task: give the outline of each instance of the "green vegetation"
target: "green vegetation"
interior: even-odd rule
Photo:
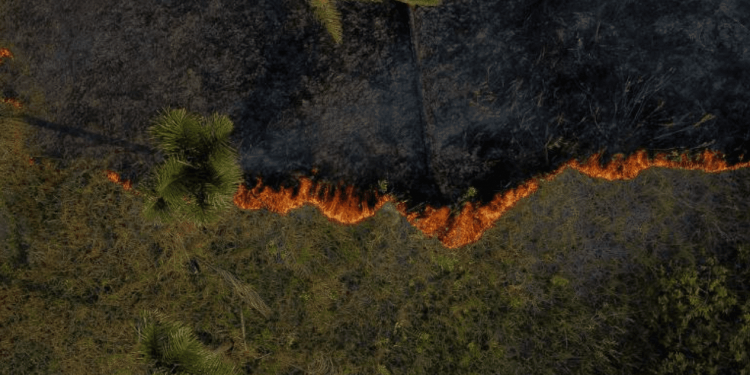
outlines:
[[[207,121],[181,109],[179,110],[166,110],[149,130],[154,139],[158,141],[158,148],[167,155],[167,160],[156,172],[155,180],[145,192],[148,200],[144,208],[143,215],[149,220],[156,220],[160,222],[169,222],[182,218],[196,225],[201,226],[216,220],[218,215],[232,204],[232,199],[242,181],[242,171],[236,160],[236,152],[228,145],[228,138],[233,129],[233,124],[228,117],[215,114]]]
[[[310,0],[310,5],[312,8],[314,15],[323,25],[334,40],[336,44],[342,43],[342,34],[341,15],[335,4],[336,0]],[[406,4],[411,7],[420,6],[439,6],[442,0],[396,0]],[[366,2],[379,3],[383,0],[356,0],[360,2]]]
[[[63,170],[23,140],[33,129],[9,113],[2,113],[0,139],[0,312],[0,374],[150,374],[213,364],[240,374],[565,374],[651,374],[691,373],[748,374],[750,326],[748,225],[750,221],[750,170],[718,174],[662,169],[650,169],[632,181],[605,182],[568,170],[552,181],[541,182],[540,190],[508,212],[478,242],[454,251],[413,229],[390,205],[356,226],[336,225],[309,206],[283,216],[262,210],[244,211],[232,205],[200,230],[179,220],[154,227],[140,218],[148,203],[105,178],[109,160],[79,159]],[[149,355],[138,349],[154,343],[186,345],[185,357],[169,356],[169,345],[149,345]],[[141,314],[145,311],[159,311],[162,316]],[[29,166],[29,155],[38,162]]]
[[[736,264],[723,265],[713,256],[701,248],[699,264],[695,259],[684,261],[677,259],[668,261],[667,267],[660,265],[653,284],[648,287],[647,294],[653,308],[649,314],[642,317],[644,323],[641,338],[651,337],[655,340],[641,344],[653,348],[652,352],[660,355],[651,362],[659,364],[650,371],[655,374],[722,374],[733,373],[750,374],[750,362],[747,357],[750,346],[750,301],[747,294],[750,284],[750,246],[744,245],[735,250],[737,254],[731,254]],[[726,267],[736,268],[733,273]]]
[[[228,375],[237,373],[234,367],[223,362],[221,358],[207,350],[203,346],[196,338],[191,329],[179,323],[169,321],[161,314],[157,312],[143,312],[142,317],[142,325],[139,329],[139,340],[138,353],[149,363],[149,367],[159,369],[159,373],[168,374],[173,373],[201,375],[205,374]]]

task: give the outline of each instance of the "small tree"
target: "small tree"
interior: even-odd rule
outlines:
[[[342,37],[341,14],[336,8],[335,4],[335,0],[309,0],[315,16],[324,26],[337,44],[342,43]],[[397,0],[407,4],[411,7],[418,6],[436,6],[440,5],[442,0]],[[362,2],[374,2],[379,3],[383,0],[356,0]]]
[[[189,328],[180,323],[169,321],[161,314],[155,311],[143,311],[141,315],[141,319],[137,332],[138,336],[137,353],[141,356],[141,360],[149,366],[153,374],[179,374],[202,375],[206,374],[215,375],[233,375],[237,373],[235,367],[222,361],[219,355],[211,352],[202,345]]]
[[[242,180],[242,170],[237,161],[237,152],[228,145],[228,138],[233,129],[233,123],[225,116],[213,115],[207,120],[196,115],[187,113],[184,109],[174,110],[167,109],[164,114],[159,116],[149,131],[158,148],[166,154],[166,162],[156,170],[154,179],[146,182],[144,192],[147,200],[143,213],[146,219],[168,223],[178,220],[185,220],[200,227],[214,221],[218,218],[217,214],[229,206]]]

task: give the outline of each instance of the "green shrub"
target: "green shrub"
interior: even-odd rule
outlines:
[[[143,213],[146,219],[168,223],[178,220],[184,220],[200,226],[213,222],[218,218],[217,214],[231,205],[233,197],[242,179],[242,171],[236,160],[237,152],[228,145],[228,138],[233,129],[233,123],[225,116],[214,115],[207,120],[188,113],[184,110],[168,110],[158,117],[149,132],[158,143],[158,148],[166,154],[166,162],[157,169],[153,180],[147,181],[145,189],[147,200]]]
[[[750,348],[750,317],[747,296],[728,282],[732,274],[728,268],[718,262],[714,256],[707,256],[705,250],[701,248],[701,262],[670,260],[666,267],[661,264],[655,272],[654,282],[647,288],[645,306],[649,306],[642,318],[644,326],[643,337],[653,347],[647,351],[655,354],[642,367],[655,374],[750,374],[750,364],[747,353]]]
[[[179,323],[169,321],[162,315],[157,312],[141,312],[141,324],[138,331],[139,340],[137,350],[142,360],[159,373],[168,374],[172,373],[201,375],[205,374],[220,375],[236,374],[236,368],[222,361],[220,357],[204,348],[189,328]]]

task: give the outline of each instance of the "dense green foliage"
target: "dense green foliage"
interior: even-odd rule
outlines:
[[[645,306],[649,307],[642,316],[641,339],[649,338],[641,344],[645,348],[644,355],[648,360],[646,368],[653,374],[750,374],[750,299],[750,246],[744,245],[735,250],[725,249],[729,254],[720,254],[729,259],[723,264],[702,248],[697,258],[688,252],[691,260],[670,259],[666,265],[660,264],[652,277],[653,283],[647,284]]]
[[[149,132],[158,143],[158,148],[166,154],[166,162],[156,170],[155,179],[150,181],[150,188],[145,189],[147,200],[143,213],[148,220],[156,220],[166,223],[181,219],[186,220],[200,226],[216,220],[219,213],[229,207],[242,179],[242,171],[237,162],[236,152],[228,145],[228,138],[233,129],[233,123],[225,116],[213,115],[207,121],[182,109],[176,110],[168,110],[158,117]]]

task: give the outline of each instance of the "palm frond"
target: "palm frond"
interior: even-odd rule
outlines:
[[[206,205],[196,204],[190,204],[183,208],[180,212],[181,217],[189,221],[194,224],[198,227],[202,227],[211,223],[215,222],[219,218],[217,210],[211,208]]]
[[[207,120],[207,128],[211,130],[211,135],[214,140],[222,141],[228,138],[233,130],[234,126],[231,120],[226,116],[215,113]]]
[[[335,0],[309,0],[310,6],[312,7],[314,16],[320,21],[337,44],[341,44],[343,32],[341,22],[341,13],[336,9]],[[441,5],[442,0],[397,0],[413,7],[418,6],[432,7]],[[382,0],[343,0],[346,1],[353,1],[373,3],[382,3]]]
[[[237,163],[233,152],[222,150],[211,156],[210,164],[212,167],[215,181],[211,189],[207,189],[207,193],[225,197],[231,199],[236,192],[240,184],[243,180],[243,174],[241,166]]]
[[[214,355],[210,357],[207,357],[203,365],[203,374],[226,375],[231,375],[236,373],[236,369],[232,366],[228,366],[225,362],[224,363],[218,355]]]
[[[157,117],[153,126],[148,129],[151,139],[157,142],[157,147],[169,156],[177,156],[196,149],[201,143],[204,133],[198,117],[188,113],[183,109],[170,110],[168,107],[164,113]]]
[[[313,9],[313,12],[316,18],[320,21],[337,44],[342,43],[342,33],[341,16],[340,12],[336,9],[334,0],[310,0],[310,4]]]
[[[192,372],[201,367],[202,360],[205,355],[202,345],[197,342],[189,328],[180,326],[170,330],[168,340],[166,344],[163,348],[162,357],[162,361],[172,364],[178,364],[184,370],[188,372]]]
[[[163,165],[156,169],[153,179],[147,182],[147,186],[144,190],[148,199],[143,212],[146,219],[169,223],[178,220],[186,220],[202,226],[218,219],[218,211],[228,208],[239,185],[242,181],[242,170],[237,161],[237,152],[230,146],[228,138],[235,127],[229,118],[215,113],[207,119],[189,113],[183,109],[174,110],[166,109],[155,121],[149,132],[158,143],[157,147],[167,154],[167,159]],[[193,200],[189,203],[185,201],[186,196]]]
[[[142,311],[141,316],[141,325],[137,328],[138,338],[137,352],[142,356],[141,360],[156,370],[165,373],[173,373],[172,369],[184,374],[204,374],[231,375],[236,373],[236,368],[226,363],[216,354],[206,349],[197,339],[194,333],[187,327],[180,323],[168,320],[165,316],[155,311]]]
[[[149,198],[144,208],[144,216],[149,220],[157,220],[163,223],[169,223],[178,220],[184,220],[186,216],[188,205],[183,198],[191,193],[189,187],[185,185],[189,179],[189,168],[177,158],[170,158],[165,163],[157,169],[156,184],[156,193],[158,197]]]
[[[188,173],[188,167],[177,158],[170,158],[161,166],[157,170],[157,193],[168,202],[174,205],[182,205],[178,202],[181,201],[183,196],[189,192],[184,183]]]

